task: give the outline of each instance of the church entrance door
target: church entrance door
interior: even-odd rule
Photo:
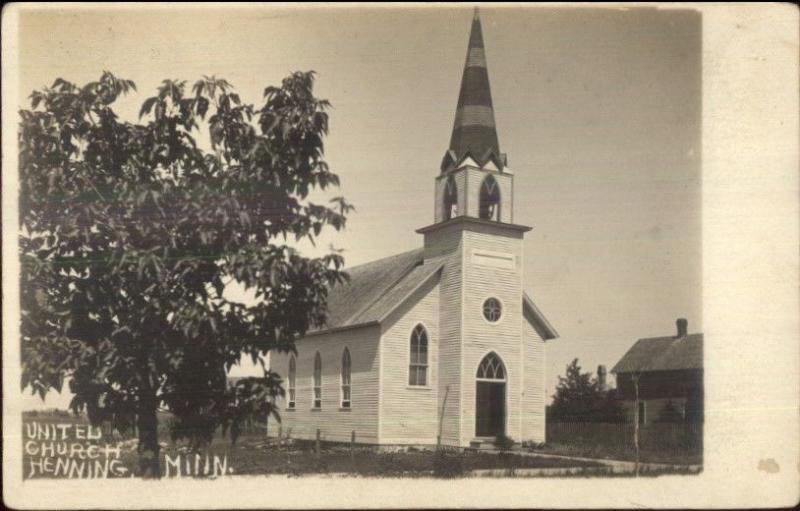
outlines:
[[[505,368],[499,356],[492,352],[483,359],[478,369],[476,377],[476,437],[494,437],[505,434],[506,410],[506,373]]]

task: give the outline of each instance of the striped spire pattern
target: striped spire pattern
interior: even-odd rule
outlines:
[[[449,151],[446,155],[442,167],[443,172],[458,164],[468,156],[482,166],[491,160],[498,168],[502,170],[504,157],[500,153],[498,139],[495,127],[494,116],[481,25],[478,10],[476,7],[472,24],[468,48]]]

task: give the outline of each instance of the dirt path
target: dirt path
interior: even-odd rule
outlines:
[[[610,468],[612,473],[631,473],[635,471],[635,462],[631,461],[581,457],[551,454],[539,453],[527,451],[520,451],[516,454],[544,458],[552,458],[586,462],[591,462],[600,463]],[[675,464],[644,462],[639,462],[640,471],[687,471],[691,473],[698,473],[702,471],[702,465],[698,464]],[[497,450],[487,450],[487,452],[501,452]]]

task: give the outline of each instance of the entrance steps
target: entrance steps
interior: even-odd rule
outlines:
[[[496,450],[496,437],[475,437],[470,442],[470,449],[479,450]]]

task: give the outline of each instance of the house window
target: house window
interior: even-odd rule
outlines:
[[[444,220],[448,220],[458,215],[458,208],[457,189],[454,177],[451,174],[447,179],[445,186],[443,202]]]
[[[294,356],[292,355],[289,360],[288,379],[288,408],[294,409],[296,405],[296,361]]]
[[[421,325],[417,325],[411,334],[410,345],[409,385],[414,386],[423,386],[427,385],[428,349],[428,337],[425,328]]]
[[[313,379],[313,408],[317,409],[321,408],[322,398],[322,365],[320,353],[316,352],[314,360]]]
[[[499,221],[500,219],[500,192],[498,184],[492,175],[488,175],[484,180],[481,186],[479,201],[479,216],[481,219]]]
[[[351,359],[349,349],[345,348],[342,356],[341,369],[341,408],[350,408],[351,404]]]
[[[643,400],[638,403],[639,410],[638,408],[638,421],[640,425],[642,425],[646,423],[646,404]]]
[[[495,298],[488,298],[483,305],[483,314],[486,320],[490,322],[497,322],[500,318],[502,314],[502,306],[499,300]]]

